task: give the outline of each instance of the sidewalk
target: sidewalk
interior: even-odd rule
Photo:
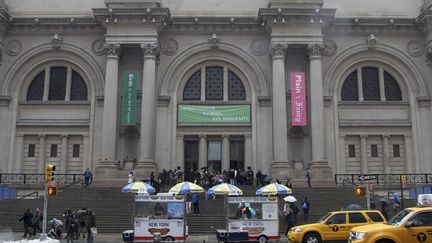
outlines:
[[[122,234],[120,233],[116,234],[110,233],[106,233],[104,234],[98,234],[95,238],[94,243],[122,243]],[[193,235],[189,235],[186,241],[186,242],[195,243],[216,243],[218,242],[216,238],[216,233],[214,234],[199,235],[197,234]],[[19,240],[23,239],[22,237],[22,233],[15,233],[15,240]],[[282,243],[286,243],[288,241],[287,240],[286,236],[281,235],[280,241],[278,242]],[[76,240],[74,240],[74,243],[87,243],[86,239],[82,239]],[[39,238],[39,234],[37,234],[35,238],[34,235],[31,239],[35,239]],[[62,239],[61,241],[62,243],[66,243],[66,239]],[[6,239],[0,239],[0,243],[4,240],[6,240]],[[26,238],[28,239],[30,240],[30,238]],[[8,239],[7,240],[11,240],[12,239]]]

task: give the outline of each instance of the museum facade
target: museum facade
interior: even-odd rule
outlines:
[[[196,170],[205,167],[214,172],[231,169],[252,170],[278,177],[291,177],[303,181],[308,167],[316,180],[333,180],[333,174],[395,174],[432,172],[432,116],[431,103],[432,19],[431,0],[401,1],[389,7],[385,1],[366,1],[351,3],[341,0],[248,0],[228,1],[160,0],[22,1],[2,0],[0,4],[0,77],[0,173],[43,173],[46,162],[56,165],[60,173],[80,173],[90,167],[101,180],[121,179],[132,168],[142,177],[147,177],[151,171],[166,169]]]

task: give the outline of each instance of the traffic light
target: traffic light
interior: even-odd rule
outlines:
[[[56,168],[54,165],[50,164],[46,164],[45,177],[45,182],[47,183],[54,180],[54,172]]]
[[[48,186],[47,191],[47,195],[50,197],[55,196],[57,191],[57,187],[55,186]]]
[[[360,186],[356,186],[355,189],[355,195],[358,196],[363,196],[367,193],[364,191],[366,191],[365,187]]]

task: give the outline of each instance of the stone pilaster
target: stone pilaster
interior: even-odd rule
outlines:
[[[205,135],[199,135],[199,159],[198,163],[199,165],[199,169],[205,166],[207,166],[207,136]]]
[[[44,134],[40,134],[39,137],[39,150],[38,167],[38,174],[43,174],[44,172],[46,160],[45,155],[46,157],[46,137]]]
[[[117,170],[116,166],[117,160],[116,156],[117,146],[117,136],[118,126],[117,122],[118,114],[118,74],[119,66],[120,44],[106,44],[105,47],[107,52],[105,84],[104,91],[104,102],[102,126],[102,147],[101,160],[95,172],[95,180],[108,180],[113,178],[113,173]]]
[[[24,135],[18,134],[16,135],[15,144],[15,155],[17,155],[13,158],[16,158],[15,161],[13,168],[13,172],[16,173],[21,173],[23,172],[22,163],[23,157],[24,139]]]
[[[65,174],[67,171],[67,163],[68,145],[68,135],[63,135],[61,136],[62,140],[61,157],[60,169],[60,173]]]
[[[279,177],[286,176],[292,173],[292,167],[288,160],[287,148],[288,144],[287,137],[287,119],[286,108],[285,65],[285,56],[288,46],[287,44],[279,43],[271,43],[272,67],[272,89],[273,95],[272,99],[273,137],[273,159],[270,171],[273,177]]]
[[[310,103],[311,125],[312,153],[312,160],[309,165],[311,176],[316,179],[324,181],[331,180],[333,173],[326,160],[325,151],[325,143],[324,116],[324,105],[323,88],[322,69],[321,54],[323,49],[323,45],[317,44],[308,46],[310,65]]]
[[[223,135],[222,138],[222,164],[221,162],[222,169],[221,169],[222,171],[227,170],[230,168],[230,143],[229,136],[227,135]]]
[[[141,46],[143,53],[143,62],[142,93],[141,116],[140,145],[140,154],[137,165],[136,171],[139,176],[149,177],[151,172],[157,173],[157,165],[155,159],[156,129],[156,109],[157,105],[156,84],[156,61],[159,54],[159,46],[157,42],[142,43]]]
[[[382,135],[383,143],[383,161],[384,173],[386,174],[390,174],[391,172],[390,158],[389,149],[389,137],[391,136],[385,135],[383,137]]]
[[[367,135],[361,135],[360,137],[361,141],[360,146],[360,161],[361,173],[363,174],[367,174],[368,172],[367,166],[368,162],[367,149]]]

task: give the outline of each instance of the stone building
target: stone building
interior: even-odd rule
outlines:
[[[49,0],[1,0],[0,7],[0,173],[43,173],[45,161],[55,164],[61,173],[81,173],[87,168],[94,170],[99,180],[123,179],[128,170],[135,168],[139,176],[148,176],[151,171],[180,168],[184,170],[207,168],[218,172],[230,168],[259,170],[274,177],[288,176],[304,180],[307,167],[315,180],[332,180],[334,174],[386,173],[432,173],[431,63],[432,55],[431,0],[394,0],[390,7],[388,1],[298,0],[80,0],[69,1]]]

